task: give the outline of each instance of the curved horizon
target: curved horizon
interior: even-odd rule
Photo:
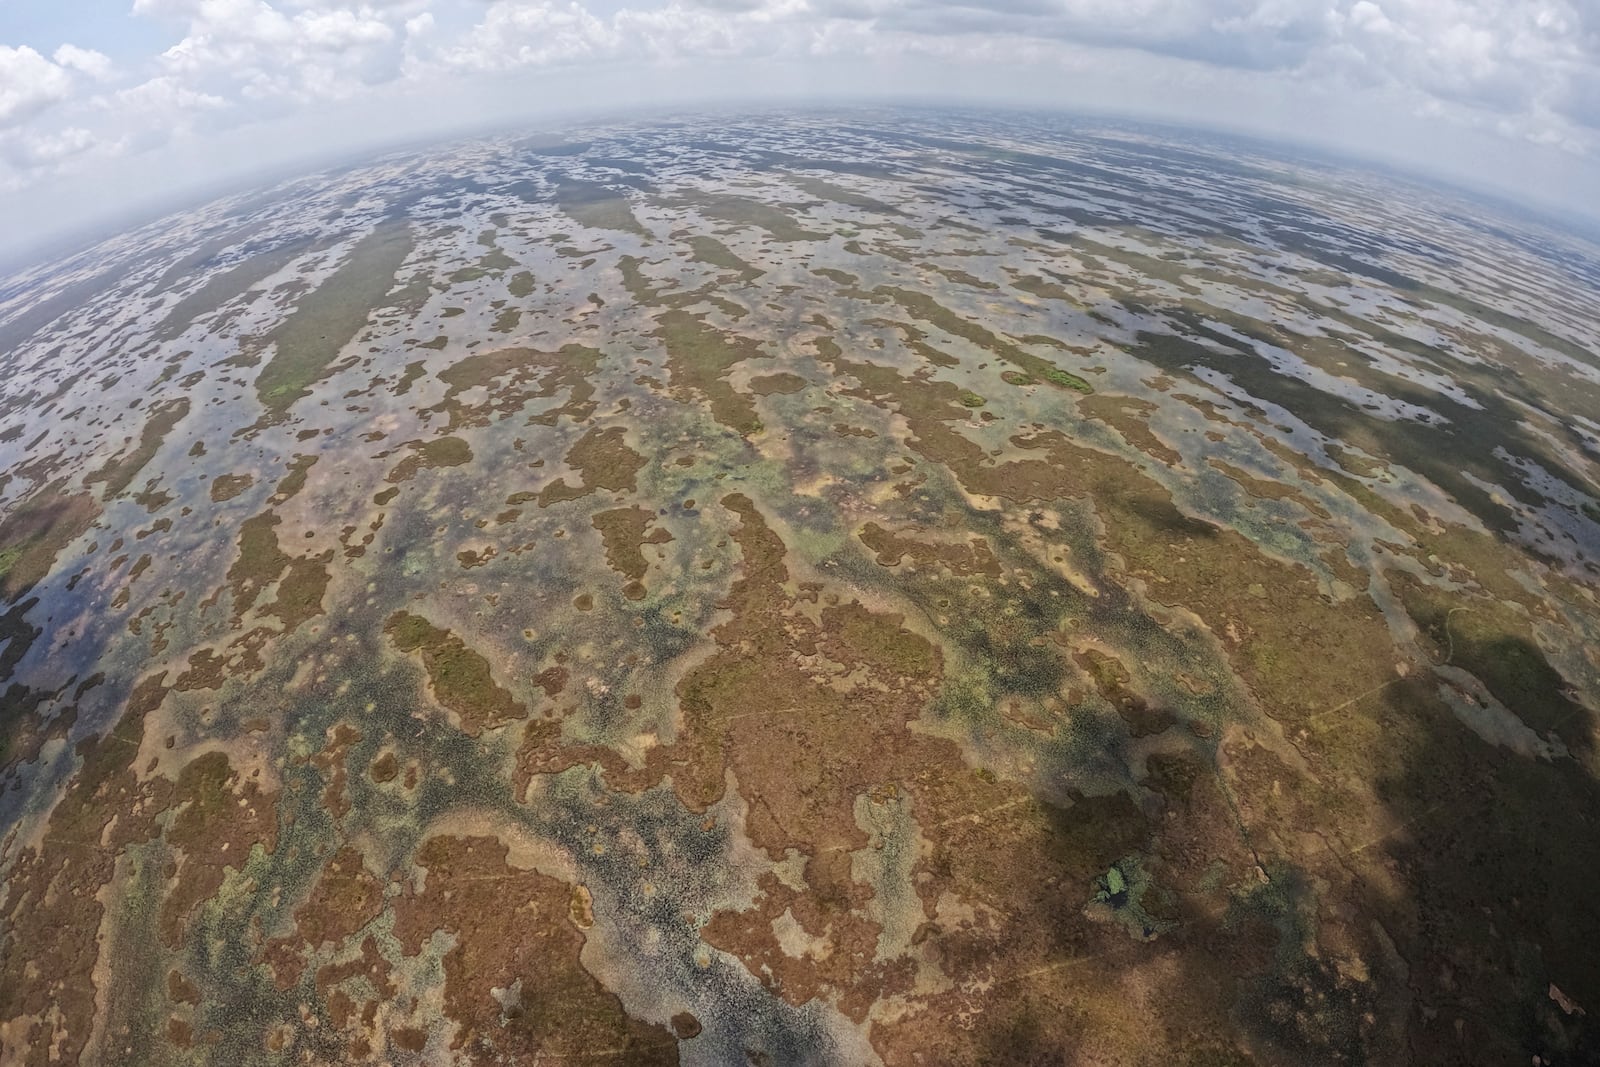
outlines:
[[[1600,416],[1600,234],[1590,202],[1593,20],[1564,0],[677,0],[651,10],[507,0],[134,0],[141,37],[107,38],[125,0],[88,0],[71,44],[0,48],[0,260],[0,416],[0,1065],[528,1067],[552,1061],[681,1067],[1322,1067],[1600,1063]],[[0,0],[9,28],[52,33],[43,0]]]
[[[1533,4],[1278,0],[1153,0],[1116,6],[1095,0],[940,2],[813,0],[671,0],[664,4],[403,0],[353,4],[326,0],[141,0],[60,10],[39,0],[0,3],[0,197],[6,257],[168,198],[314,159],[507,123],[538,124],[560,114],[599,118],[627,109],[918,100],[1132,117],[1314,145],[1593,219],[1600,180],[1600,30],[1592,7],[1562,0]]]
[[[884,97],[880,99],[778,99],[757,103],[711,100],[639,108],[581,109],[538,117],[509,118],[469,127],[421,130],[353,145],[288,154],[267,170],[249,163],[221,170],[192,182],[38,232],[34,239],[0,251],[0,272],[15,273],[92,251],[99,243],[224,199],[257,193],[278,184],[306,180],[323,173],[359,167],[398,153],[421,152],[459,142],[510,136],[560,135],[569,130],[625,122],[644,127],[711,116],[866,114],[875,112],[991,114],[998,118],[1021,116],[1072,124],[1124,125],[1159,133],[1233,140],[1271,154],[1285,155],[1348,172],[1365,171],[1423,185],[1517,214],[1543,225],[1574,225],[1592,238],[1600,238],[1600,206],[1590,199],[1574,204],[1519,197],[1515,188],[1483,183],[1412,160],[1360,154],[1359,150],[1310,138],[1293,138],[1219,123],[1185,122],[1159,116],[1109,111],[1096,112],[975,100]]]

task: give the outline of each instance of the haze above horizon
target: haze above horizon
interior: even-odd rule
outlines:
[[[37,0],[0,0],[0,256],[12,260],[24,249],[228,182],[399,141],[580,112],[624,112],[689,104],[930,100],[1132,116],[1293,140],[1406,167],[1541,207],[1593,215],[1593,191],[1600,188],[1600,10],[1571,0],[1428,3],[1423,0],[1151,0],[1113,4],[1103,0],[674,0],[665,3],[430,0],[95,0],[67,8]]]

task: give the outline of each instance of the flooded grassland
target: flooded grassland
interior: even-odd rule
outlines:
[[[0,1063],[609,1063],[728,1064],[1590,1062],[1599,1055],[1600,811],[1600,247],[1429,188],[1174,133],[988,116],[861,112],[570,129],[564,137],[480,139],[317,176],[183,215],[0,284]]]

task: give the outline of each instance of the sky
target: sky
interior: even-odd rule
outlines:
[[[1321,146],[1510,195],[1533,206],[1600,214],[1600,0],[368,0],[0,0],[0,256],[199,192],[394,143],[518,122],[637,115],[672,107],[850,100],[960,102],[1151,118]]]

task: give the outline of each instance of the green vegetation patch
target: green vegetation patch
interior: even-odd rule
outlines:
[[[725,378],[733,366],[748,359],[764,358],[765,354],[754,340],[738,335],[724,332],[706,324],[700,316],[676,309],[658,316],[659,332],[668,352],[667,365],[674,389],[684,398],[696,394],[705,398],[715,419],[745,436],[761,432],[762,425],[750,397],[734,389]]]
[[[397,272],[415,246],[409,227],[403,221],[383,224],[357,242],[347,259],[321,284],[301,298],[292,313],[264,338],[275,346],[274,355],[262,369],[255,382],[258,399],[266,411],[266,424],[280,422],[293,404],[310,393],[310,387],[324,377],[331,363],[367,322],[373,308],[381,306],[394,285]]]
[[[153,332],[155,338],[165,340],[179,336],[198,319],[232,301],[289,264],[311,246],[308,240],[288,242],[278,248],[252,255],[233,267],[216,274],[191,293],[176,302]]]
[[[460,466],[472,461],[473,454],[467,443],[459,437],[445,436],[425,442],[410,442],[409,446],[414,450],[391,470],[386,480],[394,485],[408,480],[421,470]]]
[[[18,503],[0,524],[0,598],[13,603],[50,572],[60,551],[87,530],[100,514],[100,507],[89,493],[67,494],[64,480],[42,488]],[[14,640],[11,645],[21,648],[27,643]]]
[[[1443,662],[1463,668],[1478,678],[1509,710],[1542,736],[1554,731],[1572,747],[1587,742],[1590,715],[1568,696],[1568,681],[1551,664],[1535,640],[1530,626],[1512,607],[1487,597],[1471,597],[1426,585],[1410,574],[1398,573],[1390,579],[1408,614],[1415,620]]]
[[[463,731],[473,737],[511,721],[526,718],[526,709],[494,681],[487,661],[451,631],[435,627],[421,616],[400,610],[389,617],[384,628],[396,649],[404,653],[419,652],[434,695],[440,704],[460,717]]]
[[[709,218],[736,225],[757,227],[765,230],[781,242],[827,240],[828,234],[802,228],[790,213],[770,204],[730,195],[694,198],[690,203]]]
[[[1058,386],[1088,395],[1093,392],[1092,386],[1083,378],[1054,366],[1048,366],[1043,372],[1044,379]]]
[[[914,316],[953,336],[960,337],[999,358],[1014,365],[1027,374],[1062,388],[1085,394],[1092,393],[1093,389],[1087,381],[1058,367],[1049,361],[1027,352],[980,325],[962,317],[939,303],[928,294],[891,286],[879,286],[873,291],[876,295],[889,297]]]
[[[1145,898],[1153,889],[1152,879],[1138,855],[1123,857],[1096,879],[1091,905],[1106,909],[1135,938],[1142,941],[1152,940],[1161,933],[1174,928],[1175,923],[1152,915],[1143,905]]]
[[[715,238],[705,235],[691,235],[686,240],[692,251],[691,259],[723,270],[735,272],[747,280],[753,280],[765,273],[741,259],[724,244]]]
[[[173,428],[189,413],[190,403],[187,397],[179,396],[151,406],[137,446],[127,455],[110,460],[99,469],[87,475],[84,480],[85,486],[101,482],[105,484],[105,499],[109,501],[121,495],[137,475],[151,460]]]
[[[574,180],[565,180],[557,186],[556,199],[558,207],[576,222],[590,228],[623,231],[646,237],[650,236],[633,213],[627,197],[609,186],[594,182]]]

